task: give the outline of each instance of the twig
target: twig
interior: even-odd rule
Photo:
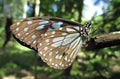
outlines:
[[[97,35],[93,36],[90,40],[86,42],[85,47],[86,50],[94,50],[103,48],[113,46],[120,45],[120,31],[116,32],[114,32],[106,34]]]

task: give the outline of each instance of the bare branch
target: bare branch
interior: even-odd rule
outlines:
[[[87,41],[85,45],[87,51],[88,50],[94,50],[103,48],[113,46],[120,45],[120,31],[116,32],[114,32],[106,34],[96,35],[92,37],[89,41]]]

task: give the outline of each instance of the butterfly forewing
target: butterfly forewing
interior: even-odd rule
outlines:
[[[48,31],[52,29],[63,27],[66,27],[64,26],[71,24],[69,23],[74,24],[76,23],[72,22],[74,23],[68,21],[57,18],[51,17],[32,17],[34,18],[29,18],[21,20],[15,23],[10,27],[12,32],[16,39],[25,44],[26,45],[27,45],[31,48],[35,49],[36,51],[37,47],[36,47],[38,39],[40,39],[42,35],[43,34]],[[77,22],[76,25],[78,25]]]
[[[74,60],[76,56],[78,51],[82,44],[82,42],[79,32],[78,34],[79,29],[79,26],[73,26],[75,27],[68,25],[70,26],[64,27],[62,27],[58,29],[55,29],[51,31],[45,33],[42,38],[38,41],[39,43],[37,47],[38,47],[38,53],[45,62],[52,67],[60,69],[64,69],[70,66]]]

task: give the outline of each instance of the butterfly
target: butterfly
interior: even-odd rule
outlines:
[[[82,45],[82,38],[84,37],[88,37],[89,32],[91,25],[91,23],[88,23],[84,25],[82,25],[78,23],[71,21],[65,20],[60,18],[52,17],[30,17],[32,18],[28,18],[18,21],[11,26],[10,28],[13,35],[17,41],[21,43],[21,44],[30,48],[33,49],[38,52],[38,54],[44,62],[45,62],[50,66],[54,68],[60,69],[64,69],[68,67],[72,64],[76,57],[79,50]]]

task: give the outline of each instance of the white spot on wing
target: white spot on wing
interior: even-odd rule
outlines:
[[[49,39],[46,39],[45,42],[48,43],[49,41]]]
[[[49,47],[45,47],[44,50],[46,51],[48,48]]]
[[[62,45],[65,45],[70,43],[74,40],[70,38],[66,38],[62,43]]]
[[[54,65],[54,63],[51,64]]]
[[[59,58],[60,60],[62,57],[62,55],[60,55]]]
[[[39,35],[42,37],[44,34]]]
[[[43,56],[46,56],[46,54],[43,54]]]
[[[47,36],[46,32],[44,35]]]
[[[62,65],[62,61],[58,64],[61,65]]]
[[[49,23],[49,21],[44,21],[46,20],[39,22],[40,25]]]
[[[56,54],[58,54],[58,51],[56,51]]]
[[[67,35],[67,33],[63,33],[60,35]]]
[[[64,67],[64,64],[62,64],[62,67]]]
[[[55,64],[56,68],[58,65],[59,64]]]
[[[21,22],[17,22],[17,27],[20,23]]]
[[[39,30],[40,30],[44,28],[45,25],[41,25],[39,26],[38,26],[34,29]]]
[[[36,43],[36,39],[33,43],[34,45]]]
[[[49,55],[52,56],[52,52],[49,52]]]
[[[67,56],[65,56],[64,60],[67,61]]]
[[[46,61],[49,59],[45,58],[45,62]]]
[[[74,26],[76,27],[72,27],[75,28],[77,30],[81,29],[80,28],[79,26]]]
[[[41,46],[42,46],[42,43],[38,44]]]
[[[16,28],[16,31],[19,31],[19,28]]]
[[[62,30],[62,27],[60,27],[59,30]]]
[[[64,39],[64,37],[55,37],[57,38],[53,38],[53,42],[56,42]]]
[[[57,56],[54,58],[59,59],[59,55],[55,55]]]
[[[48,28],[49,29],[46,31],[51,31],[52,29],[53,28]]]
[[[54,35],[49,36],[52,37],[54,37]]]
[[[24,34],[26,35],[30,34],[28,33]]]
[[[65,45],[70,43],[74,40],[77,39],[75,38],[79,36],[79,33],[73,33],[75,34],[70,34],[66,36],[65,40],[63,41],[62,45]]]
[[[27,23],[28,25],[32,24],[32,21],[28,21]]]
[[[52,60],[53,59],[48,60],[51,62]]]
[[[68,62],[70,62],[70,59],[68,59]]]
[[[55,31],[52,31],[52,34],[55,34]]]
[[[42,52],[40,50],[39,54],[42,55]]]
[[[36,37],[36,35],[32,35],[32,39],[35,39]]]
[[[65,29],[69,32],[73,31],[74,33],[75,30],[71,28],[67,28]]]
[[[28,28],[26,26],[23,31],[26,32],[28,31]]]
[[[54,28],[60,28],[63,23],[64,22],[56,22],[58,23],[53,23],[52,26]]]
[[[58,41],[60,42],[53,43],[51,46],[53,47],[57,47],[61,45],[62,41]]]
[[[67,64],[70,66],[71,64],[72,63]]]
[[[18,36],[20,36],[20,33],[18,33]]]
[[[81,30],[83,30],[82,26],[80,29]]]

